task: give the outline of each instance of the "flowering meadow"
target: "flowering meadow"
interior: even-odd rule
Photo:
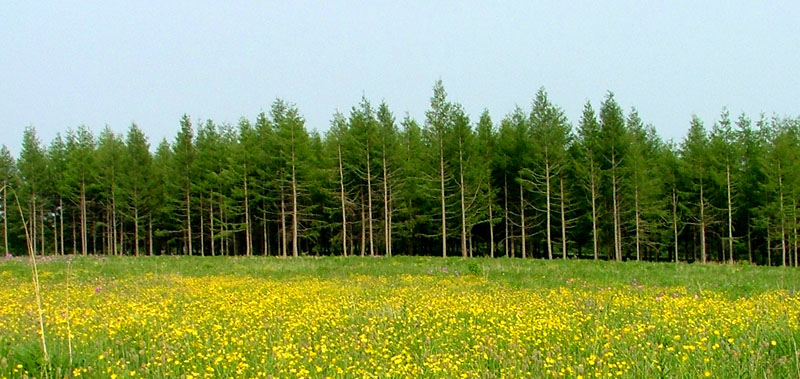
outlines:
[[[743,267],[590,262],[537,263],[515,260],[447,260],[427,258],[352,259],[217,259],[183,258],[171,263],[170,258],[116,259],[82,258],[69,264],[63,259],[40,264],[44,329],[49,359],[43,358],[34,288],[27,261],[14,260],[0,265],[0,378],[49,377],[162,377],[177,378],[244,377],[375,378],[398,377],[448,377],[481,378],[501,377],[638,378],[681,377],[800,377],[798,342],[800,338],[800,297],[796,273],[787,269]],[[748,282],[762,276],[763,282]]]

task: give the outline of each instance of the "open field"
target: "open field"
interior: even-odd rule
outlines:
[[[800,270],[747,266],[488,259],[394,258],[193,258],[189,257],[113,258],[75,258],[69,266],[64,258],[39,263],[46,340],[49,356],[48,373],[56,377],[482,377],[560,376],[571,377],[800,377],[798,346],[800,335]],[[30,267],[24,259],[0,261],[0,377],[41,376],[44,363]]]

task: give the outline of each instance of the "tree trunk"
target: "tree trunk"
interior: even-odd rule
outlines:
[[[362,257],[365,255],[366,241],[366,217],[365,212],[364,201],[363,190],[360,195],[361,207],[361,223],[360,254]]]
[[[488,209],[489,215],[490,247],[490,257],[494,259],[495,253],[494,228],[493,227],[493,212],[492,189],[490,183],[488,188],[489,196],[489,200]]]
[[[546,231],[547,245],[548,259],[551,260],[553,259],[552,242],[551,219],[551,199],[550,176],[550,171],[549,160],[546,159],[545,164],[546,197]],[[545,148],[545,154],[547,154],[547,148]]]
[[[200,238],[201,256],[205,256],[205,235],[204,208],[203,197],[199,195],[199,202],[200,200],[199,209],[199,213],[200,227],[199,234]]]
[[[566,228],[565,205],[565,200],[564,183],[563,178],[559,178],[560,186],[560,198],[561,210],[560,214],[561,218],[561,226],[562,248],[562,259],[567,260],[567,245]]]
[[[523,259],[527,258],[526,243],[526,234],[525,219],[525,215],[524,208],[525,210],[523,187],[520,183],[520,208],[521,216],[520,214],[521,220],[521,250]]]
[[[796,212],[797,208],[797,204],[796,199],[793,199],[793,207],[792,211],[793,217],[793,230],[794,242],[793,246],[794,254],[794,266],[797,267],[798,265],[798,241],[797,218],[797,214]]]
[[[442,227],[442,256],[447,257],[446,240],[447,239],[446,232],[446,214],[445,195],[444,172],[443,145],[443,143],[440,138],[439,144],[440,168],[441,207]]]
[[[58,224],[57,215],[56,217],[54,213],[53,224],[53,235],[54,249],[54,253],[55,255],[59,255],[60,251],[59,251],[58,230]]]
[[[139,221],[138,208],[134,206],[134,250],[135,256],[139,257]]]
[[[245,218],[246,256],[252,256],[252,239],[250,222],[249,199],[248,189],[247,174],[247,168],[246,163],[243,167],[243,181],[245,213]],[[294,175],[294,169],[293,172]]]
[[[267,227],[266,210],[266,206],[262,204],[262,220],[263,254],[266,256],[270,255],[269,254],[269,247],[268,249],[269,244]]]
[[[640,212],[638,194],[638,183],[634,187],[634,195],[635,217],[635,238],[636,256],[636,260],[639,261],[641,260],[640,233],[641,223],[640,216]]]
[[[465,189],[463,169],[463,155],[462,142],[459,137],[459,166],[460,196],[461,218],[461,241],[462,257],[467,257],[466,223],[465,212],[465,194],[464,196]]]
[[[707,263],[706,235],[705,224],[705,210],[704,191],[704,187],[701,179],[700,188],[700,228],[701,250],[701,259],[702,263]]]
[[[148,214],[148,255],[151,256],[153,255],[153,243],[152,218],[152,214]]]
[[[391,256],[393,255],[393,243],[392,239],[393,233],[392,234],[393,229],[393,225],[392,220],[393,217],[392,212],[392,188],[390,185],[388,189],[388,194],[389,200],[387,204],[389,208],[389,210],[387,214],[388,218],[388,230],[387,234],[389,243],[388,246],[388,255]]]
[[[298,236],[298,216],[297,193],[296,168],[294,144],[294,131],[292,131],[291,165],[292,173],[291,179],[292,191],[292,234],[293,242],[292,246],[293,250],[293,257],[299,257]]]
[[[615,259],[618,261],[622,261],[620,226],[619,208],[618,199],[618,191],[617,186],[618,179],[616,173],[617,164],[616,159],[616,153],[612,149],[612,164],[611,168],[612,174],[612,198],[613,216],[614,238],[614,243]]]
[[[87,222],[86,217],[87,217],[86,206],[85,187],[85,183],[83,180],[81,183],[80,199],[81,215],[80,213],[81,223],[81,231],[82,253],[84,256],[87,255],[88,249],[87,226]]]
[[[287,257],[287,238],[286,227],[285,206],[285,199],[284,193],[283,184],[281,184],[281,249],[283,257]]]
[[[672,207],[673,225],[674,255],[675,263],[679,263],[678,250],[678,238],[677,215],[677,194],[675,186],[673,184],[672,191]]]
[[[63,200],[60,196],[59,198],[59,209],[60,231],[60,242],[61,248],[60,250],[62,255],[65,254],[64,231],[64,219]]]
[[[385,154],[386,150],[384,145],[383,152],[384,150],[383,163],[383,176],[384,206],[384,217],[385,225],[384,229],[385,235],[385,252],[387,256],[391,257],[391,238],[390,233],[391,223],[389,213],[389,201],[388,180],[386,159]]]
[[[213,203],[214,205],[213,196],[209,196],[209,203],[210,209],[209,216],[210,238],[211,255],[214,256],[216,255],[215,246],[215,242],[214,219],[214,210]]]
[[[599,258],[598,233],[597,222],[597,206],[596,208],[597,191],[595,179],[594,166],[594,162],[590,159],[590,185],[591,197],[592,219],[592,223],[593,255],[594,260],[598,260]]]
[[[7,197],[7,193],[8,179],[4,180],[3,191],[3,231],[5,255],[9,254],[8,231],[8,222],[7,218],[8,216]]]
[[[367,202],[368,212],[367,216],[368,224],[369,252],[370,256],[375,256],[374,246],[373,223],[372,196],[371,177],[371,173],[370,152],[369,143],[367,143],[366,147],[366,151],[367,185],[368,204]]]
[[[734,263],[733,237],[732,230],[732,203],[731,186],[731,182],[730,163],[726,164],[727,188],[727,195],[728,217],[728,240],[730,260],[730,264]]]
[[[508,195],[507,176],[508,175],[504,174],[504,212],[505,230],[504,247],[505,253],[505,257],[508,258],[509,256],[509,223],[508,200]]]
[[[36,213],[37,209],[36,204],[36,199],[35,195],[31,195],[31,214],[30,221],[31,219],[30,237],[32,245],[33,254],[36,254],[38,250],[37,245],[37,237],[36,228],[37,230]]]
[[[784,220],[785,216],[784,207],[784,193],[782,187],[782,178],[780,174],[778,176],[779,182],[779,186],[780,212],[779,216],[780,222],[780,234],[781,242],[782,262],[782,266],[786,266],[786,252],[785,229]],[[778,169],[780,172],[780,162]]]
[[[343,170],[341,149],[341,145],[338,145],[338,162],[339,166],[340,186],[340,199],[341,203],[342,223],[342,241],[343,255],[346,256],[348,255],[347,248],[347,230],[346,209],[345,194],[343,178]]]
[[[186,226],[187,224],[186,232],[187,246],[189,256],[193,255],[192,242],[191,218],[190,211],[190,193],[189,188],[185,189],[186,213]]]

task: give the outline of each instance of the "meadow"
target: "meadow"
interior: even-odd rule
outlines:
[[[800,377],[800,271],[789,268],[723,265],[499,259],[385,258],[320,258],[78,257],[71,259],[61,257],[44,260],[39,265],[47,361],[43,355],[31,267],[26,259],[17,258],[0,261],[0,378],[49,377],[158,377],[181,378],[220,377],[455,377],[472,378],[515,377],[634,378],[687,377]]]

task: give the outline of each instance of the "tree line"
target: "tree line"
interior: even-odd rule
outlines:
[[[325,135],[307,129],[298,107],[279,99],[252,121],[242,117],[236,125],[194,122],[184,114],[174,141],[161,140],[153,150],[140,128],[134,123],[123,136],[106,128],[95,137],[85,125],[72,129],[43,145],[33,127],[26,127],[18,159],[4,145],[0,153],[4,252],[22,253],[28,244],[38,254],[189,255],[416,255],[563,258],[707,262],[747,262],[770,265],[798,265],[798,200],[800,196],[800,119],[761,116],[755,121],[742,114],[733,119],[725,108],[709,129],[699,117],[691,117],[687,136],[678,144],[660,139],[653,126],[644,124],[635,108],[624,112],[610,91],[596,109],[587,101],[575,128],[541,88],[528,109],[517,107],[496,124],[486,110],[473,121],[459,103],[449,100],[441,81],[436,83],[424,121],[406,115],[399,120],[384,101],[376,106],[365,97],[347,113],[336,112]]]

